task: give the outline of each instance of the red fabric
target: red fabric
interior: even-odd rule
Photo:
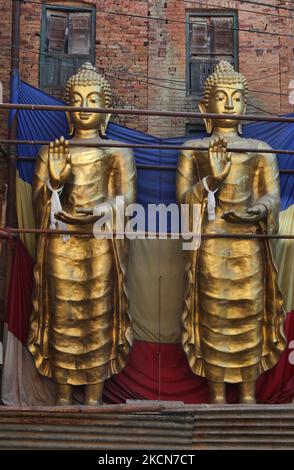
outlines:
[[[182,401],[188,404],[208,403],[208,388],[206,379],[195,375],[191,372],[185,355],[180,344],[162,344],[140,341],[136,341],[130,354],[127,366],[121,373],[112,377],[105,385],[104,398],[107,403],[122,403],[129,399],[166,400]],[[294,398],[294,365],[289,364],[289,357],[291,350],[287,349],[282,354],[278,363],[274,368],[261,375],[258,380],[256,392],[257,400],[262,403],[289,403]],[[289,344],[294,338],[294,311],[287,315],[284,329]],[[228,385],[227,394],[228,403],[236,403],[238,396],[238,385]]]
[[[293,344],[291,344],[291,349],[289,349],[289,345],[294,339],[294,311],[289,313],[288,312],[284,326],[284,330],[288,347],[282,354],[279,361],[275,367],[261,375],[258,380],[256,392],[258,400],[263,403],[287,403],[291,402],[294,396],[294,363],[290,364],[289,358],[290,354],[293,350]]]
[[[25,247],[21,241],[18,238],[15,243],[13,260],[12,264],[6,315],[6,321],[8,325],[8,329],[24,344],[26,343],[29,325],[29,320],[32,310],[33,271],[33,260]]]

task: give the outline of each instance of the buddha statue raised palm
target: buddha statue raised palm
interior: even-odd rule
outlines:
[[[273,260],[269,239],[215,238],[203,238],[198,249],[187,253],[186,260],[187,285],[182,320],[183,329],[182,342],[191,370],[196,374],[208,379],[211,403],[226,403],[226,383],[239,383],[239,403],[255,403],[255,386],[258,376],[275,365],[285,347],[283,331],[284,313],[282,306],[283,300],[277,284],[277,272]],[[202,139],[188,141],[184,145],[193,146],[195,150],[182,150],[179,156],[177,172],[177,197],[179,203],[200,204],[202,217],[202,234],[243,234],[248,235],[277,233],[280,198],[279,173],[275,154],[262,152],[270,146],[259,140],[242,138],[240,121],[224,117],[220,119],[204,119],[208,136]],[[201,112],[242,116],[245,112],[248,87],[245,77],[235,71],[227,61],[221,61],[205,82],[203,97],[199,107]],[[234,152],[234,148],[244,148],[244,152]],[[209,151],[197,150],[206,146]]]
[[[126,262],[127,248],[123,240],[89,237],[81,235],[56,235],[40,234],[38,238],[36,267],[34,272],[35,286],[29,340],[29,348],[39,373],[52,379],[56,383],[57,405],[71,405],[74,386],[85,385],[85,405],[101,404],[104,381],[125,367],[132,342],[132,332],[128,309],[128,299],[126,287]],[[132,151],[111,147],[103,148],[105,133],[110,114],[79,112],[69,112],[68,117],[72,137],[68,142],[62,137],[41,149],[37,159],[33,187],[33,199],[37,228],[47,229],[57,223],[63,229],[93,232],[93,223],[100,217],[90,214],[106,202],[115,211],[115,196],[124,197],[125,205],[136,201],[136,170]],[[94,108],[106,108],[111,106],[111,91],[108,82],[87,62],[68,81],[66,91],[66,102],[72,106]],[[81,143],[94,144],[86,147]]]

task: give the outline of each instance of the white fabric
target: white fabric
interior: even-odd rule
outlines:
[[[110,239],[114,234],[116,238],[122,239],[124,238],[125,218],[124,220],[125,212],[125,205],[123,196],[118,196],[105,201],[107,202],[99,203],[93,208],[93,215],[100,217],[94,225],[94,236],[97,238],[106,238]]]
[[[55,405],[55,389],[54,384],[51,380],[40,375],[35,367],[33,359],[26,347],[7,329],[7,323],[5,325],[4,362],[2,376],[2,384],[1,397],[4,404],[10,406],[34,406]]]
[[[211,221],[215,220],[215,212],[216,202],[214,194],[218,191],[218,187],[216,190],[212,191],[208,188],[207,182],[207,178],[206,176],[203,180],[203,183],[204,187],[208,193],[208,201],[207,208],[208,216],[208,220]]]
[[[50,222],[50,228],[53,229],[68,230],[67,226],[64,222],[56,220],[55,215],[56,213],[62,211],[62,208],[60,200],[60,196],[62,192],[63,188],[63,185],[60,189],[54,190],[50,183],[48,179],[47,184],[48,189],[52,192],[51,201]],[[61,235],[61,237],[64,241],[68,241],[70,239],[70,235],[66,235],[65,234]]]

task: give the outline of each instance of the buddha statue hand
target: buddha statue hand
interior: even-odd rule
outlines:
[[[267,214],[267,209],[265,205],[257,203],[250,208],[247,209],[247,213],[239,213],[233,210],[224,212],[223,217],[226,221],[233,223],[256,223],[266,218]]]
[[[76,211],[77,215],[68,214],[65,211],[61,211],[55,214],[56,219],[63,222],[67,224],[76,225],[74,224],[82,225],[95,224],[100,218],[105,216],[109,211],[113,213],[112,209],[110,204],[104,203],[101,203],[92,208],[77,208]],[[110,214],[111,220],[113,220],[111,215]]]
[[[70,214],[64,211],[61,211],[55,214],[55,218],[60,221],[70,225],[86,225],[93,224],[100,219],[101,215],[90,215],[92,214],[86,215],[80,209],[76,212],[83,215],[76,215]]]
[[[62,137],[60,139],[56,139],[55,141],[50,143],[49,148],[49,156],[48,160],[49,168],[50,183],[53,188],[56,189],[63,185],[68,178],[71,172],[71,156],[69,152],[69,142]]]
[[[216,189],[225,179],[228,175],[230,171],[231,167],[231,154],[227,152],[227,143],[224,138],[219,137],[210,142],[209,145],[208,155],[210,170],[210,176],[208,177],[210,189]]]

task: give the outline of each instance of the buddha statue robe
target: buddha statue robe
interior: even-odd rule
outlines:
[[[212,382],[244,382],[255,381],[259,374],[274,366],[286,345],[282,327],[285,316],[282,306],[283,300],[277,284],[277,273],[273,259],[271,245],[268,239],[207,238],[201,240],[200,248],[186,253],[186,266],[187,282],[182,321],[182,341],[191,369],[195,374],[205,377]],[[207,192],[202,181],[209,173],[208,156],[207,152],[197,150],[198,147],[208,147],[211,138],[187,141],[184,145],[195,147],[195,150],[182,150],[179,157],[177,175],[177,197],[179,203],[201,204],[202,234],[274,234],[278,232],[279,197],[279,173],[275,155],[261,152],[269,146],[261,141],[239,137],[226,137],[231,153],[231,170],[216,192],[215,220],[208,221],[207,208]],[[255,223],[231,223],[222,218],[225,211],[234,210],[239,213],[244,213],[255,204],[265,205],[267,212],[266,220]],[[233,147],[259,149],[258,153],[254,152],[234,153]]]
[[[81,385],[103,382],[113,374],[117,373],[125,366],[132,341],[131,323],[128,312],[128,299],[125,280],[127,258],[126,241],[115,239],[100,239],[72,234],[67,242],[59,235],[40,234],[38,239],[37,258],[35,269],[35,285],[29,342],[29,349],[34,358],[37,369],[43,375],[51,377],[59,384]],[[136,171],[132,151],[113,148],[77,147],[71,147],[71,175],[64,185],[60,198],[62,209],[69,214],[76,215],[76,208],[93,208],[98,204],[105,202],[113,203],[115,196],[123,195],[126,204],[135,202],[136,192]],[[49,228],[51,197],[47,184],[49,178],[48,167],[48,147],[43,147],[38,155],[33,186],[33,198],[37,226],[44,229]],[[93,229],[93,225],[77,225],[68,225],[69,230],[83,230],[90,233]]]

